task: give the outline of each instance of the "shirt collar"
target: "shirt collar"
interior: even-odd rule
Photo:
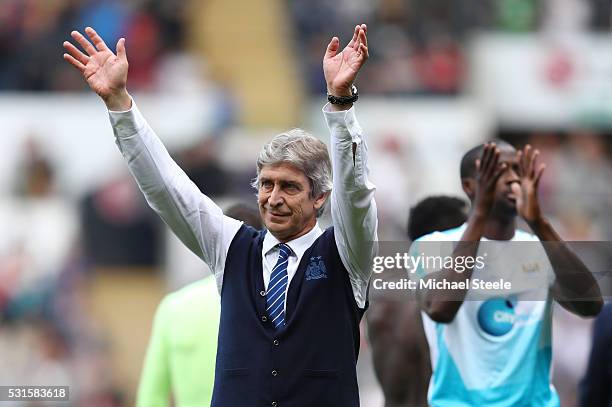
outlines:
[[[311,230],[305,234],[297,238],[287,242],[285,244],[289,246],[293,253],[300,259],[304,253],[323,232],[317,222]],[[265,235],[262,248],[262,252],[264,257],[281,242],[268,231]]]

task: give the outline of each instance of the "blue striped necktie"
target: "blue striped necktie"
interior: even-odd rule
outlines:
[[[266,296],[266,311],[275,328],[281,328],[285,323],[285,303],[286,289],[288,281],[287,267],[291,249],[285,244],[282,243],[278,245],[279,249],[279,256],[277,262],[272,271]]]

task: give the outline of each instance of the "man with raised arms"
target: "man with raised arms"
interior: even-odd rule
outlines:
[[[209,265],[214,274],[221,297],[221,312],[215,382],[212,407],[280,406],[359,407],[356,367],[359,347],[359,323],[367,305],[366,294],[371,272],[370,264],[376,250],[377,219],[373,184],[368,180],[367,146],[353,108],[357,95],[353,82],[368,56],[366,24],[355,27],[351,41],[341,51],[339,39],[333,36],[324,53],[323,66],[330,102],[322,109],[331,135],[331,161],[324,143],[302,130],[294,129],[278,135],[262,148],[257,161],[256,187],[260,214],[267,229],[259,231],[224,215],[217,205],[200,192],[173,160],[141,114],[127,91],[128,67],[125,39],[118,40],[115,55],[92,28],[86,28],[87,38],[75,30],[71,36],[85,52],[66,41],[64,58],[82,73],[89,86],[102,98],[108,109],[117,144],[148,202],[186,245]],[[317,221],[329,197],[333,227],[322,231]]]
[[[552,301],[556,300],[569,311],[582,316],[595,316],[604,304],[597,282],[582,262],[564,243],[540,209],[537,189],[545,167],[537,163],[538,152],[528,145],[518,152],[509,143],[500,142],[476,146],[463,156],[460,172],[462,185],[471,202],[471,209],[466,223],[457,228],[424,236],[413,244],[413,253],[440,250],[441,254],[461,258],[483,256],[485,260],[484,268],[455,266],[466,262],[456,261],[454,267],[416,272],[423,278],[447,282],[461,289],[425,289],[420,292],[420,303],[431,356],[433,374],[430,383],[428,399],[431,406],[519,406],[548,407],[559,406],[559,398],[550,382]],[[482,286],[482,282],[504,282],[503,277],[509,277],[512,284],[510,289],[500,291],[497,287]],[[534,234],[517,229],[517,214],[524,219]]]

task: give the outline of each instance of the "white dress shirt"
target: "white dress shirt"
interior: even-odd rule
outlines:
[[[220,293],[222,288],[225,263],[229,247],[242,222],[226,216],[212,200],[202,193],[170,156],[161,141],[132,102],[132,109],[124,112],[108,112],[118,146],[147,201],[186,246],[208,264],[215,276]],[[377,249],[377,213],[374,198],[375,187],[368,179],[367,146],[360,127],[355,118],[354,107],[347,111],[331,112],[326,106],[323,110],[331,136],[331,156],[333,176],[333,185],[330,201],[336,244],[343,264],[348,271],[355,300],[360,307],[365,307],[367,287],[371,274],[371,261]],[[292,250],[287,269],[288,275],[287,290],[304,253],[322,233],[318,223],[308,233],[286,243]],[[277,239],[270,233],[266,233],[262,247],[263,278],[266,289],[278,256]]]

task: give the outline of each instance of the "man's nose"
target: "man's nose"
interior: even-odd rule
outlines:
[[[505,175],[505,179],[507,184],[510,184],[516,182],[520,183],[520,177],[517,171],[511,167],[509,167]]]
[[[284,200],[279,186],[275,185],[268,198],[268,203],[272,206],[278,206],[282,204]]]

